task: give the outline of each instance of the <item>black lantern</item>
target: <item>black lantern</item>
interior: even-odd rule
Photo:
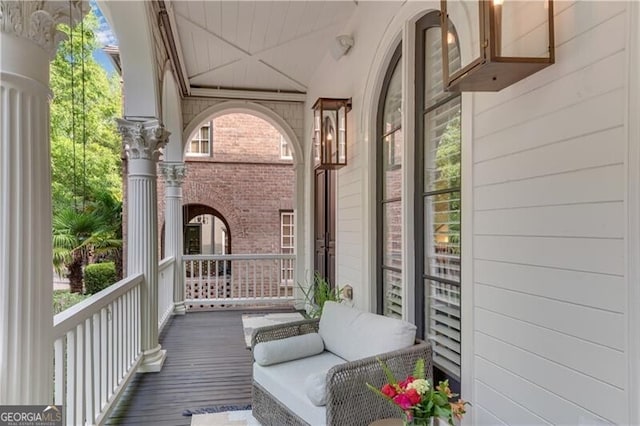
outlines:
[[[330,169],[337,169],[347,164],[347,124],[346,115],[351,109],[351,99],[322,98],[318,98],[313,106],[314,116],[314,133],[313,137],[314,151],[314,162],[315,168]]]
[[[446,90],[455,92],[474,91],[498,91],[554,63],[554,23],[553,0],[503,0],[451,1],[441,0],[441,16],[443,67],[444,82]],[[456,39],[458,35],[452,27],[452,23],[458,25],[459,32],[470,31],[464,36],[472,39],[472,51],[468,61],[462,62],[459,68],[452,70],[453,58],[458,56]]]

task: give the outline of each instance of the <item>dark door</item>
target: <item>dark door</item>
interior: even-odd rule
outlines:
[[[315,170],[315,185],[314,238],[314,269],[329,281],[332,286],[335,286],[335,232],[336,228],[335,223],[335,171],[331,170]]]

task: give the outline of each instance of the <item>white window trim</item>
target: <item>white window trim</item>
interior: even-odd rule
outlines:
[[[208,123],[203,125],[199,126],[197,131],[193,138],[189,142],[187,147],[186,156],[195,157],[212,157],[213,132],[213,121],[209,121]],[[210,127],[208,133],[209,133],[208,144],[209,152],[205,153],[199,152],[191,152],[191,146],[192,142],[196,139],[198,140],[200,149],[203,140],[199,138],[201,129],[206,126]]]
[[[285,254],[291,254],[295,253],[295,235],[296,231],[295,220],[295,214],[293,210],[282,210],[280,213],[280,249],[283,254],[286,250],[290,250],[290,253]],[[280,284],[281,286],[292,287],[295,280],[295,259],[289,260],[282,260],[280,270],[281,277]],[[291,237],[291,245],[284,245],[284,236]],[[291,271],[290,275],[292,279],[283,279],[287,271]],[[290,216],[290,223],[286,225],[284,223],[284,219],[286,216]],[[285,226],[291,229],[289,233],[285,235]]]
[[[289,143],[284,136],[285,135],[281,135],[280,144],[280,159],[285,160],[293,160],[293,151]]]

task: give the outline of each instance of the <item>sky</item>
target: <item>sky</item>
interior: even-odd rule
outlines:
[[[109,45],[118,45],[118,42],[106,19],[102,14],[95,1],[96,0],[91,0],[90,3],[92,9],[98,18],[99,23],[99,27],[96,32],[96,36],[100,48]],[[93,53],[94,57],[99,64],[111,75],[116,72],[108,56],[100,49],[96,49]]]

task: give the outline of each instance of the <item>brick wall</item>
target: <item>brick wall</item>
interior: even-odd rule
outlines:
[[[247,162],[256,162],[263,163],[268,162],[292,164],[292,159],[281,159],[281,135],[279,131],[263,120],[252,115],[238,113],[220,116],[213,120],[212,143],[212,152],[210,156],[204,157],[187,156],[187,161]]]
[[[264,253],[280,253],[280,210],[290,210],[294,208],[294,172],[291,160],[280,160],[280,133],[265,121],[246,114],[230,114],[214,119],[213,155],[209,157],[185,157],[187,176],[183,185],[183,205],[200,204],[213,208],[222,214],[229,225],[232,253],[237,254]],[[158,224],[160,236],[164,222],[164,182],[159,173],[158,184]]]
[[[304,104],[299,102],[252,101],[250,103],[270,110],[276,115],[282,118],[291,128],[300,142],[304,141]],[[209,108],[213,107],[222,103],[230,101],[225,99],[188,97],[182,100],[182,111],[184,127],[186,128],[196,116]],[[251,109],[249,102],[247,108]]]

